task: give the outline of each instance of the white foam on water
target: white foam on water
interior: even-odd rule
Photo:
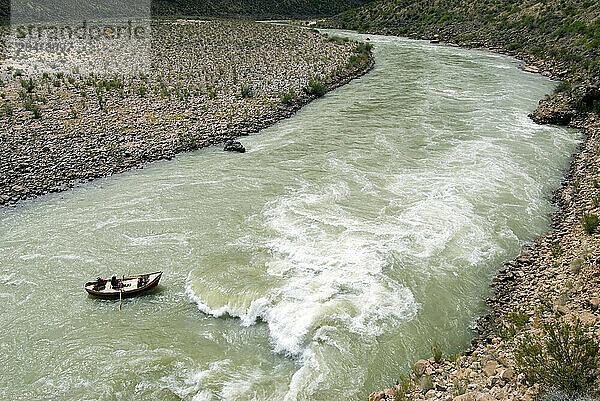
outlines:
[[[243,326],[249,326],[255,323],[257,319],[263,317],[266,313],[270,300],[264,297],[253,300],[248,308],[233,305],[229,303],[225,305],[214,307],[209,306],[201,297],[196,294],[193,288],[193,283],[192,272],[189,273],[185,288],[185,293],[191,301],[195,303],[200,311],[215,317],[221,317],[225,315],[240,318]]]
[[[323,343],[341,349],[341,345],[323,333],[322,328],[337,329],[361,335],[367,341],[384,333],[387,327],[414,317],[419,307],[410,290],[384,273],[390,265],[388,248],[378,240],[377,223],[357,219],[335,203],[350,196],[348,185],[341,183],[322,188],[306,186],[282,196],[267,205],[264,210],[264,226],[269,235],[265,240],[272,257],[267,262],[267,273],[281,278],[282,286],[272,289],[268,296],[254,299],[246,309],[230,305],[208,305],[201,295],[194,292],[194,278],[191,272],[186,287],[186,294],[203,312],[218,317],[226,314],[239,317],[243,326],[252,324],[259,318],[267,323],[274,351],[294,357],[301,363],[301,368],[294,376],[286,399],[294,399],[300,393],[305,395],[317,390],[319,383],[327,379],[330,369],[325,358],[316,350]],[[382,230],[393,230],[392,224],[386,224]]]
[[[282,161],[283,165],[298,165],[299,174],[290,180],[292,186],[266,204],[257,220],[265,228],[263,236],[245,237],[244,241],[250,248],[267,249],[266,274],[278,278],[277,285],[266,294],[248,302],[223,302],[221,297],[193,289],[211,288],[194,282],[201,279],[189,275],[186,292],[202,311],[217,317],[226,314],[240,318],[242,326],[250,325],[259,319],[267,323],[273,351],[293,358],[300,365],[291,378],[284,400],[323,398],[333,389],[341,398],[350,397],[364,384],[365,369],[356,370],[356,361],[370,359],[364,355],[376,350],[378,337],[415,318],[422,306],[407,286],[413,280],[451,277],[464,282],[485,280],[479,272],[517,243],[524,235],[513,228],[518,224],[531,227],[548,209],[543,195],[549,186],[539,178],[552,175],[530,169],[532,154],[542,158],[552,153],[545,143],[539,146],[537,135],[549,136],[548,128],[535,126],[522,110],[505,110],[506,120],[498,117],[494,102],[514,96],[512,91],[500,88],[487,95],[480,93],[479,86],[442,89],[441,99],[437,82],[428,75],[423,87],[433,95],[412,115],[402,115],[402,120],[419,120],[418,135],[402,132],[405,123],[392,113],[381,117],[380,126],[375,126],[367,142],[359,134],[344,139],[341,149],[328,148],[325,162],[317,158],[310,166],[299,158]],[[472,62],[468,69],[484,63],[495,69],[509,69],[500,56],[491,55],[490,60]],[[447,110],[448,124],[440,124],[430,113]],[[456,59],[465,63],[478,56],[463,51]],[[246,395],[250,388],[239,379],[239,390]],[[556,146],[563,149],[567,141],[564,135]],[[497,121],[495,129],[490,130],[490,121]],[[514,222],[514,211],[523,220]],[[256,151],[269,148],[265,145],[258,145]],[[457,302],[456,310],[466,307]],[[233,398],[242,393],[231,392]]]
[[[240,399],[262,401],[275,400],[279,400],[280,396],[276,394],[266,394],[256,385],[263,382],[272,380],[273,376],[270,372],[266,372],[259,366],[245,367],[241,372],[238,365],[231,360],[227,359],[221,361],[217,361],[209,364],[205,369],[201,369],[188,375],[183,385],[170,385],[169,387],[174,393],[183,398],[188,399],[191,395],[193,401],[232,400],[236,400]]]

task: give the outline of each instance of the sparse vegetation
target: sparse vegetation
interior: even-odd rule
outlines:
[[[348,10],[324,22],[321,26],[358,30],[364,32],[393,34],[423,38],[432,38],[439,34],[442,40],[479,46],[484,43],[491,47],[500,47],[513,52],[523,52],[544,59],[556,61],[568,76],[556,89],[556,93],[579,93],[573,89],[588,77],[598,85],[600,73],[600,2],[570,2],[567,7],[562,0],[523,0],[517,3],[509,0],[498,0],[484,3],[474,0],[423,2],[416,0],[380,0],[364,6]],[[582,111],[600,112],[600,98],[576,101],[576,107]]]
[[[145,97],[148,91],[147,87],[145,86],[138,86],[135,91],[137,95],[138,95],[141,97]]]
[[[20,82],[21,87],[26,90],[27,93],[31,93],[34,91],[36,84],[35,86],[35,82],[32,77],[28,79],[21,79]]]
[[[223,129],[232,132],[253,129],[264,114],[272,118],[283,117],[281,104],[298,107],[310,97],[302,91],[305,84],[312,97],[325,94],[325,82],[337,82],[351,71],[348,60],[356,43],[345,40],[330,42],[320,34],[310,30],[236,20],[219,20],[202,23],[158,23],[152,28],[153,49],[150,62],[142,66],[145,70],[126,73],[102,60],[92,60],[81,72],[76,68],[63,68],[59,65],[47,66],[53,70],[23,71],[5,64],[1,72],[0,113],[9,141],[0,143],[6,152],[20,146],[19,138],[28,137],[43,138],[51,133],[58,142],[72,138],[87,144],[94,139],[91,133],[111,137],[118,132],[120,141],[137,142],[144,150],[144,162],[161,157],[156,149],[167,149],[173,153],[192,148],[208,146]],[[26,176],[22,170],[13,169],[6,157],[0,165],[3,171],[11,171],[4,180],[11,183],[0,190],[0,204],[12,203],[15,199],[61,188],[90,168],[64,170],[66,164],[57,165],[45,155],[36,159],[36,165],[51,165],[53,169],[38,168],[39,176]],[[142,156],[131,156],[120,159],[116,156],[106,163],[119,162],[124,170]],[[23,118],[40,118],[40,124],[12,124]],[[37,190],[15,195],[11,188],[17,185]],[[194,131],[194,136],[178,135],[178,143],[166,139],[177,133]],[[145,142],[149,131],[153,131],[151,145]],[[102,122],[90,131],[90,120]],[[108,119],[101,112],[111,111]],[[64,142],[61,146],[73,146]]]
[[[511,312],[510,312],[508,316],[508,320],[516,326],[519,330],[523,328],[530,318],[530,316],[523,311],[521,310],[516,310]]]
[[[304,92],[310,95],[317,96],[315,97],[320,97],[324,96],[327,91],[327,89],[325,85],[319,80],[313,78],[309,80],[308,85],[303,88]]]
[[[410,401],[409,394],[414,389],[414,385],[410,377],[411,376],[400,375],[400,376],[397,382],[396,391],[394,395],[394,399],[398,401]]]
[[[9,104],[5,102],[6,103],[3,103],[1,109],[0,107],[0,112],[3,117],[11,117],[13,114],[13,107]]]
[[[597,215],[596,214],[588,213],[584,213],[581,222],[585,232],[591,235],[595,233],[597,230],[599,223],[599,219]]]
[[[441,363],[443,359],[443,350],[442,352],[443,347],[441,343],[434,341],[432,345],[431,349],[434,360],[437,363]]]
[[[584,327],[581,322],[577,321],[573,324],[556,319],[543,325],[543,332],[541,337],[535,337],[528,332],[519,343],[515,352],[515,358],[521,369],[532,383],[539,383],[547,389],[555,389],[571,395],[582,394],[592,390],[592,386],[597,377],[597,371],[600,354],[600,348],[593,338],[585,334]]]
[[[570,269],[572,273],[576,275],[580,273],[582,269],[583,264],[583,260],[579,258],[577,258],[570,262]]]
[[[561,245],[560,244],[556,244],[552,246],[551,249],[552,256],[556,258],[562,255],[564,251]]]
[[[296,0],[287,1],[267,0],[255,0],[250,2],[241,0],[233,0],[225,2],[219,2],[211,0],[201,2],[189,0],[159,0],[152,3],[152,9],[153,15],[193,15],[216,16],[232,16],[246,15],[261,19],[267,18],[271,19],[297,17],[309,17],[334,15],[348,9],[354,8],[369,2],[369,0]]]
[[[280,96],[280,102],[285,105],[289,105],[296,101],[298,97],[295,91],[291,88],[286,92],[282,93]]]
[[[251,85],[243,84],[241,87],[241,96],[243,99],[250,98],[254,96],[254,91]]]
[[[33,115],[33,118],[37,119],[41,118],[41,108],[33,102],[32,98],[28,99],[24,102],[23,106],[26,111],[30,111]]]

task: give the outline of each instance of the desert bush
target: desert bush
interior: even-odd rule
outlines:
[[[591,390],[596,379],[598,364],[600,357],[600,347],[592,338],[585,334],[583,324],[578,320],[572,324],[556,319],[549,323],[543,324],[543,335],[534,337],[527,333],[516,347],[515,354],[516,361],[520,368],[526,375],[529,381],[543,385],[547,389],[554,389],[572,396],[585,393]]]
[[[394,400],[402,401],[406,401],[410,400],[409,396],[410,392],[414,389],[414,385],[410,377],[411,376],[400,375],[400,376],[396,383],[395,389]]]
[[[283,92],[280,96],[280,102],[285,105],[288,105],[294,102],[298,97],[294,90],[291,87],[288,92]]]
[[[241,87],[241,97],[245,99],[246,98],[250,98],[254,96],[254,92],[253,88],[249,85],[245,84],[242,84]]]
[[[417,383],[418,386],[421,391],[425,392],[435,387],[434,386],[433,380],[431,376],[427,374],[425,374],[418,378]]]
[[[23,106],[26,111],[28,111],[32,112],[33,116],[33,118],[37,119],[41,117],[41,110],[39,106],[34,103],[32,99],[29,99],[25,101]]]
[[[570,395],[564,392],[553,390],[543,396],[539,401],[597,401],[588,396],[584,395]]]
[[[352,52],[358,54],[367,54],[371,51],[372,47],[372,44],[368,43],[360,43],[352,49]]]
[[[599,223],[599,219],[597,215],[589,213],[584,213],[583,217],[581,221],[582,224],[585,231],[586,232],[591,235],[595,233],[598,227]]]
[[[102,93],[102,92],[97,90],[96,93],[96,99],[97,99],[100,110],[104,110],[106,105],[106,102]]]
[[[35,81],[31,78],[27,79],[20,79],[20,84],[22,88],[26,90],[27,93],[32,93],[35,88]]]
[[[564,250],[559,243],[551,247],[551,253],[554,258],[561,256],[564,252]]]
[[[443,353],[442,348],[443,348],[442,344],[436,341],[432,344],[431,348],[432,354],[435,362],[437,363],[441,363],[443,358]]]
[[[315,79],[310,79],[308,85],[303,88],[304,92],[310,95],[313,95],[317,97],[321,97],[324,96],[327,91],[327,89],[325,85],[319,80]]]
[[[583,260],[579,258],[577,258],[572,261],[571,262],[569,266],[570,266],[570,271],[574,274],[578,274],[581,272],[583,265]]]
[[[507,46],[507,50],[512,51],[518,50],[519,49],[523,47],[522,43],[518,42],[512,42]]]
[[[572,84],[571,83],[569,80],[563,80],[565,81],[561,81],[554,91],[555,93],[566,92],[570,92],[572,88]]]
[[[140,86],[136,88],[136,93],[141,97],[145,97],[147,93],[148,90],[147,87],[143,86]]]
[[[1,108],[1,115],[7,117],[11,117],[13,113],[13,108],[10,104],[6,103],[4,103]]]
[[[507,317],[509,321],[515,325],[519,330],[523,328],[528,321],[529,321],[530,317],[529,315],[521,310],[517,309],[518,310],[511,311],[508,315]]]

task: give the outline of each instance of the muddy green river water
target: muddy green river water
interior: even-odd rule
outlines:
[[[243,155],[209,148],[31,201],[14,208],[0,208],[0,400],[363,400],[372,391],[391,384],[418,358],[431,356],[431,342],[443,343],[445,352],[458,352],[468,345],[476,318],[485,311],[484,298],[490,294],[489,283],[503,261],[518,255],[521,246],[546,231],[553,208],[548,198],[558,185],[580,138],[576,132],[561,128],[536,125],[526,116],[557,83],[519,70],[516,61],[502,56],[391,37],[370,36],[377,65],[371,73],[313,102],[292,118],[242,140],[248,151]],[[83,283],[91,277],[164,270],[160,287],[151,294],[122,302],[91,299],[83,291]],[[347,33],[360,41],[366,37]]]

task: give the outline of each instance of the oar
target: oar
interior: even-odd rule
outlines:
[[[122,308],[122,293],[125,279],[125,275],[123,275],[121,283],[121,287],[119,288],[120,298],[119,310],[123,309]]]

